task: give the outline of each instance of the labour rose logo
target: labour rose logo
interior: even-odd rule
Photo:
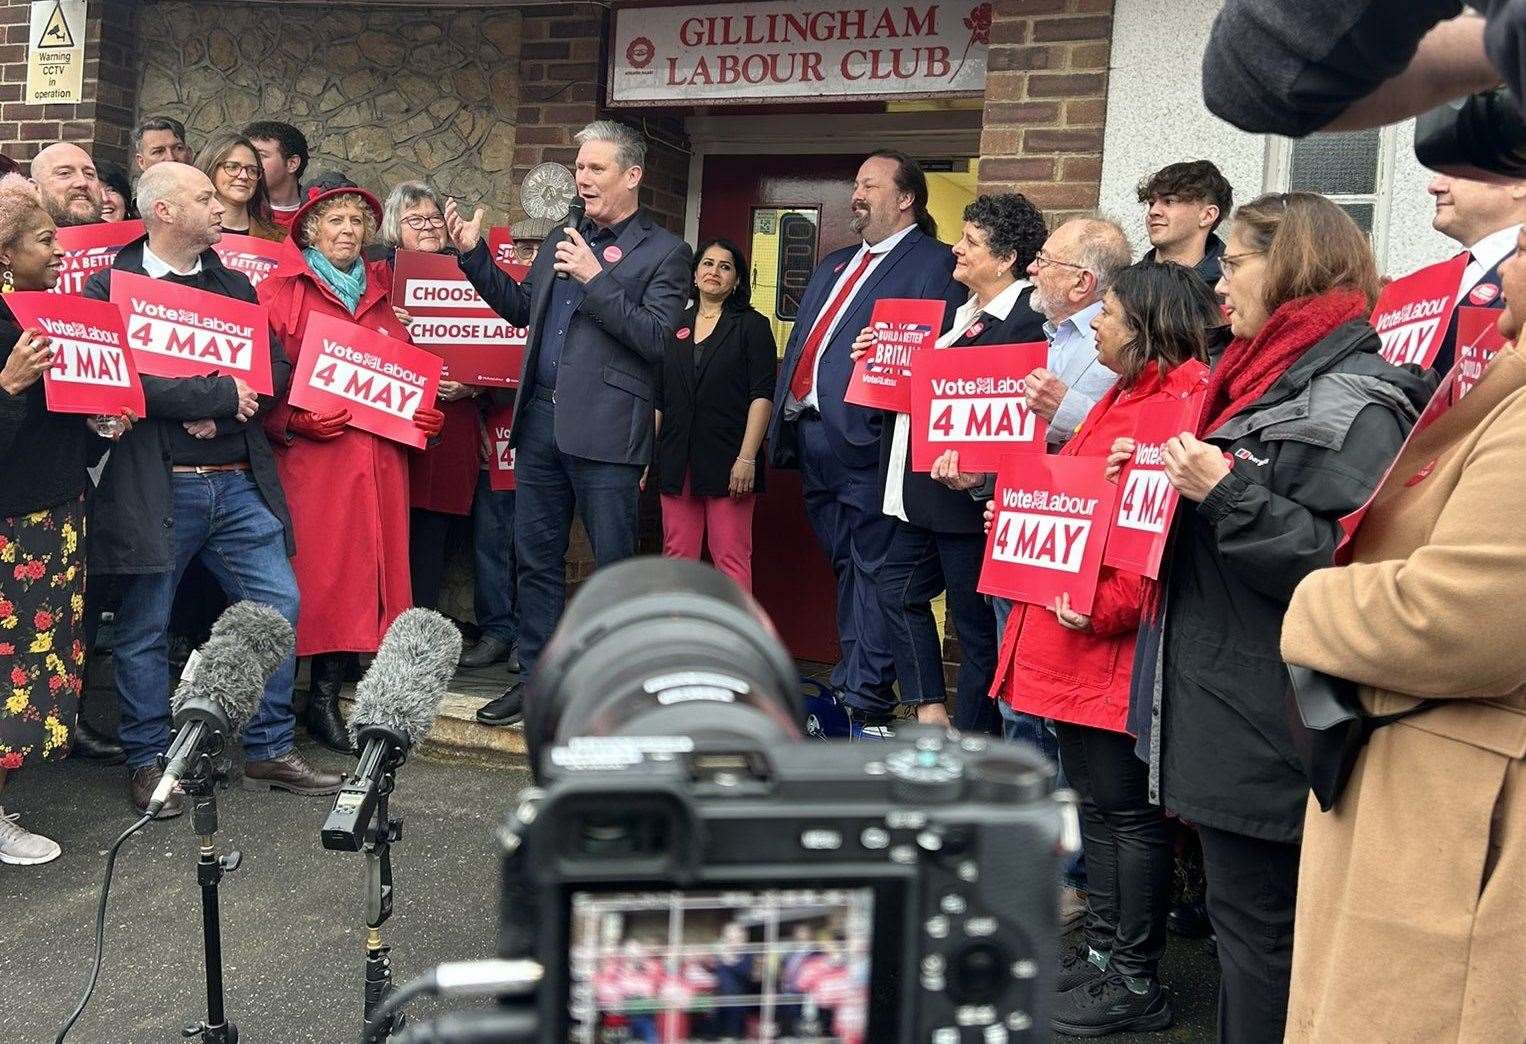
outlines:
[[[950,76],[950,83],[957,79],[965,64],[971,49],[977,43],[983,46],[988,45],[992,20],[992,3],[986,2],[976,6],[963,21],[964,26],[970,30],[970,38],[959,62]]]
[[[627,48],[626,59],[632,67],[639,70],[647,67],[655,56],[655,47],[651,40],[643,36],[633,39]]]

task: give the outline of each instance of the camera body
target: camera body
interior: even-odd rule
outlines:
[[[750,749],[683,736],[579,737],[546,753],[543,790],[532,792],[506,826],[500,952],[503,957],[536,957],[547,971],[536,1002],[545,1040],[603,1042],[655,1026],[698,1039],[721,1039],[771,1027],[775,1039],[987,1044],[1045,1038],[1057,937],[1056,916],[1060,861],[1080,843],[1073,808],[1055,797],[1053,768],[1040,754],[1022,745],[913,727],[882,743],[783,743]]]

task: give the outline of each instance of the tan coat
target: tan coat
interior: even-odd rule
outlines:
[[[1473,390],[1403,450],[1356,537],[1354,565],[1317,571],[1299,585],[1285,619],[1281,649],[1286,660],[1358,681],[1368,710],[1383,714],[1413,705],[1413,696],[1445,698],[1449,703],[1375,732],[1335,810],[1323,815],[1311,799],[1305,819],[1287,1041],[1516,1044],[1526,1040],[1526,583],[1526,353],[1506,347]]]

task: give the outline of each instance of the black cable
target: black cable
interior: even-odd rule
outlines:
[[[375,1034],[399,1011],[418,996],[435,992],[437,985],[436,973],[433,970],[417,977],[392,992],[373,1017],[365,1024],[360,1044],[370,1044]]]
[[[146,814],[124,831],[113,843],[108,853],[102,889],[97,909],[94,962],[86,988],[78,1004],[57,1033],[54,1044],[63,1044],[65,1038],[87,1006],[95,989],[103,959],[105,918],[116,858],[121,847],[128,838],[154,819],[153,814]]]

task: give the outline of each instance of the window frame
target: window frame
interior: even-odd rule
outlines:
[[[1323,193],[1333,202],[1340,204],[1370,204],[1374,207],[1370,237],[1380,271],[1386,262],[1398,126],[1389,124],[1379,130],[1374,187],[1372,193],[1346,194]],[[1264,174],[1265,192],[1287,192],[1289,184],[1295,139],[1267,135]]]

